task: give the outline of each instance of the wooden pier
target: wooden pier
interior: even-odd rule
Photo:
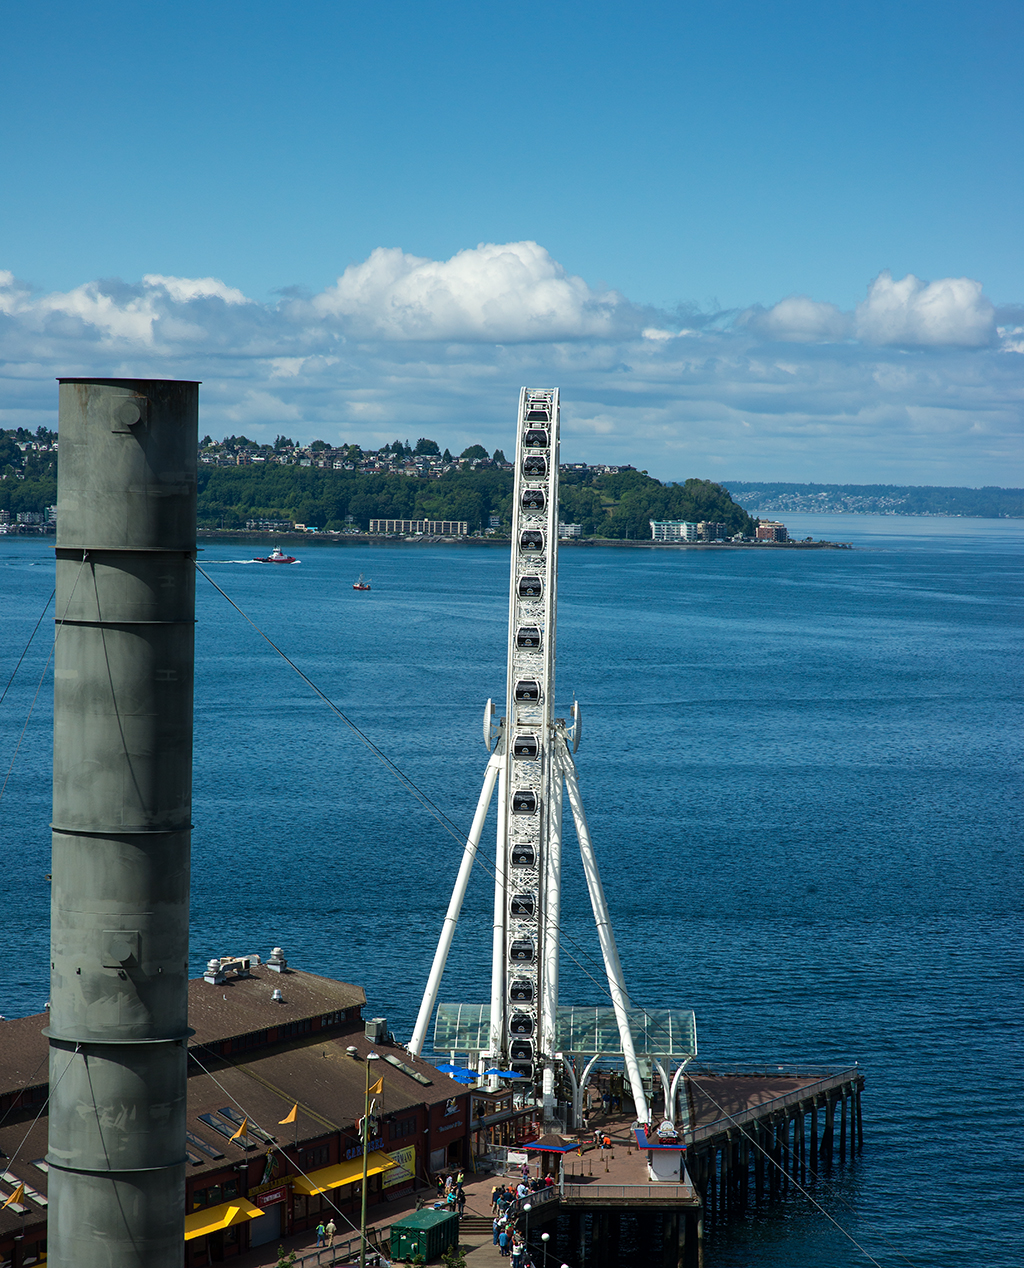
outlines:
[[[804,1187],[820,1173],[852,1157],[862,1144],[861,1095],[865,1078],[857,1066],[835,1071],[808,1068],[784,1073],[696,1072],[687,1080],[692,1128],[685,1135],[687,1172],[701,1196],[706,1218],[721,1220],[749,1205],[785,1197],[796,1183]]]
[[[530,1196],[531,1211],[518,1217],[520,1228],[527,1226],[536,1263],[540,1231],[548,1231],[551,1262],[612,1268],[631,1259],[647,1268],[702,1268],[705,1228],[740,1215],[749,1207],[783,1199],[854,1156],[862,1144],[861,1094],[865,1079],[858,1066],[835,1069],[803,1067],[695,1071],[686,1079],[690,1126],[684,1131],[686,1183],[648,1183],[646,1152],[638,1149],[625,1120],[603,1126],[615,1143],[610,1151],[589,1149],[584,1157],[567,1158],[562,1185]]]

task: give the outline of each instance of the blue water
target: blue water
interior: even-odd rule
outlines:
[[[866,1075],[864,1153],[815,1196],[881,1265],[1022,1264],[1022,900],[1020,791],[1024,526],[1021,522],[789,515],[790,533],[854,542],[853,552],[563,550],[560,571],[559,704],[581,699],[586,729],[577,761],[628,981],[636,1003],[695,1007],[704,1061],[860,1061]],[[366,984],[369,1008],[408,1037],[459,858],[459,848],[201,577],[198,593],[192,971],[198,975],[209,955],[284,947],[293,965]],[[302,545],[300,565],[272,569],[238,562],[257,551],[208,542],[202,566],[461,827],[469,826],[486,758],[480,734],[484,699],[503,693],[508,555],[496,548]],[[5,866],[0,1011],[12,1016],[38,1011],[46,998],[51,688],[46,675],[0,811]],[[839,1268],[869,1262],[824,1216],[800,1199],[712,1237],[707,1268]],[[0,538],[0,691],[52,587],[52,556],[44,542]],[[441,997],[488,999],[491,881],[482,869],[472,884]],[[562,1002],[603,1003],[597,949],[578,866],[566,868]],[[0,711],[4,773],[45,664],[47,619]],[[373,580],[369,595],[350,589],[360,570]]]

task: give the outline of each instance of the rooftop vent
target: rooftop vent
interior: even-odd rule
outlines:
[[[366,1020],[365,1029],[365,1034],[367,1039],[374,1043],[380,1043],[385,1041],[387,1037],[387,1022],[386,1018],[374,1018]]]
[[[275,988],[272,993],[271,998],[272,1002],[279,1003],[284,1003],[282,991],[278,988]]]
[[[358,1048],[354,1045],[349,1045],[346,1049],[347,1054],[353,1058],[358,1058]]]
[[[230,976],[236,978],[246,978],[251,976],[251,966],[260,964],[260,955],[253,954],[244,956],[230,956],[214,957],[209,960],[204,975],[204,981],[216,985],[222,984]]]
[[[288,962],[284,955],[283,949],[279,947],[274,947],[270,957],[266,963],[268,969],[280,973],[287,971]]]

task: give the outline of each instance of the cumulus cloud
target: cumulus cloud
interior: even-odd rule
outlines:
[[[313,299],[313,308],[320,314],[344,318],[355,334],[398,339],[513,342],[605,337],[637,328],[637,310],[616,292],[595,292],[579,277],[568,274],[545,249],[531,240],[501,245],[481,244],[442,262],[414,256],[395,248],[376,248],[364,262],[348,267],[335,285]]]
[[[565,460],[631,462],[667,479],[687,476],[951,483],[1024,484],[1021,403],[1024,398],[1024,324],[1017,308],[994,312],[976,281],[954,278],[932,283],[880,274],[853,315],[803,295],[733,313],[654,312],[571,276],[535,242],[480,246],[438,262],[380,248],[317,296],[285,291],[275,303],[258,303],[220,279],[146,275],[140,282],[96,281],[46,296],[0,271],[0,426],[54,424],[56,375],[202,379],[203,430],[272,439],[277,432],[375,446],[401,435],[431,435],[456,451],[475,441],[508,450],[508,413],[522,383],[562,386]]]
[[[817,302],[804,295],[789,296],[767,310],[757,306],[747,310],[739,318],[737,324],[747,326],[770,339],[788,342],[833,342],[848,338],[852,333],[853,324],[850,316],[831,303]]]
[[[981,283],[968,278],[947,278],[929,284],[910,274],[897,282],[886,269],[872,282],[865,300],[856,307],[855,326],[857,337],[869,343],[929,346],[955,346],[978,347],[991,343],[995,333],[995,311],[991,302],[983,295]]]
[[[253,303],[240,290],[226,285],[219,279],[211,277],[197,279],[183,278],[153,274],[146,274],[143,278],[144,285],[152,289],[161,289],[176,303],[187,303],[195,299],[217,298],[228,304],[242,304]]]

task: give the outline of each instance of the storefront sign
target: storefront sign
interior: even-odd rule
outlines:
[[[288,1193],[288,1185],[281,1185],[274,1189],[257,1195],[252,1199],[255,1205],[262,1208],[286,1200]]]
[[[528,1156],[525,1152],[509,1150],[507,1154],[507,1160],[510,1165],[520,1165],[528,1163]]]
[[[350,1160],[357,1157],[361,1157],[363,1151],[361,1143],[346,1150],[345,1155],[345,1160]],[[367,1152],[371,1152],[382,1148],[384,1143],[382,1136],[368,1142],[367,1148]]]
[[[388,1153],[387,1157],[396,1165],[391,1169],[383,1173],[382,1183],[385,1188],[389,1188],[399,1184],[406,1183],[414,1178],[416,1166],[416,1146],[409,1146]]]
[[[457,1121],[444,1123],[434,1129],[434,1134],[441,1134],[463,1126],[463,1120],[455,1120]]]

